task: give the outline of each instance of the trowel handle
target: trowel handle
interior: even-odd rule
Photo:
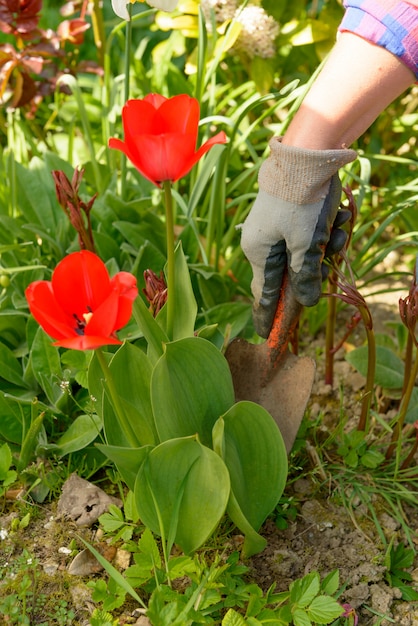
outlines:
[[[267,340],[268,352],[268,357],[272,370],[278,365],[283,357],[287,352],[289,340],[298,322],[303,306],[295,299],[287,273],[284,278],[276,311],[271,330]]]

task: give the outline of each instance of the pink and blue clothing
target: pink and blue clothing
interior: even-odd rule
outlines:
[[[414,2],[391,0],[344,0],[346,11],[339,28],[340,32],[349,31],[375,44],[385,48],[399,58],[414,74],[418,78],[418,1]]]

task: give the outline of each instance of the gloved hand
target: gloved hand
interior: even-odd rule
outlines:
[[[337,216],[341,197],[341,184],[337,173],[340,167],[354,160],[357,156],[354,150],[347,149],[315,151],[283,145],[280,138],[273,138],[270,143],[271,154],[261,166],[259,174],[259,191],[253,206],[242,227],[241,246],[253,269],[253,278],[251,286],[254,298],[253,317],[256,330],[261,337],[268,337],[276,309],[284,274],[286,267],[294,296],[302,305],[312,306],[318,303],[321,293],[323,256],[333,254],[342,248],[347,236],[338,226],[345,221],[344,216]]]

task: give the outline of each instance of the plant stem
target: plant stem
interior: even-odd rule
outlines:
[[[373,393],[376,364],[376,345],[371,316],[369,311],[366,306],[359,305],[358,309],[363,320],[367,336],[368,354],[368,358],[367,375],[365,389],[363,397],[362,406],[358,429],[360,431],[368,432],[368,425],[371,402]]]
[[[125,55],[124,62],[124,74],[125,78],[124,89],[124,100],[125,102],[129,100],[130,90],[130,65],[131,55],[132,33],[132,3],[128,2],[127,8],[130,18],[126,23]],[[121,157],[121,197],[123,201],[125,199],[126,187],[127,163],[126,155],[122,152]]]
[[[400,435],[403,427],[406,415],[418,373],[418,353],[415,360],[414,366],[410,372],[408,382],[404,393],[402,397],[398,418],[392,434],[392,438],[391,443],[386,453],[386,459],[389,459],[392,455],[396,447],[398,447],[397,456],[399,460],[400,453],[400,446],[402,442]]]
[[[175,270],[174,247],[174,230],[173,209],[173,205],[171,189],[171,183],[168,181],[164,181],[163,186],[165,197],[166,221],[166,234],[167,256],[167,335],[171,341],[173,338],[175,303]]]
[[[326,334],[325,357],[325,384],[333,385],[334,355],[333,349],[334,347],[335,323],[336,317],[336,311],[337,305],[335,297],[330,297],[328,300],[328,307],[326,323]],[[329,281],[329,294],[331,295],[337,293],[337,286],[334,281]]]
[[[97,48],[98,60],[101,67],[105,66],[104,65],[105,37],[105,32],[103,16],[102,7],[100,0],[93,0],[92,23],[93,27],[94,41]]]
[[[140,442],[138,441],[130,423],[127,418],[120,402],[120,398],[112,376],[105,356],[100,347],[95,351],[104,376],[105,389],[108,393],[111,403],[117,419],[129,444],[130,447],[135,448],[140,446]]]

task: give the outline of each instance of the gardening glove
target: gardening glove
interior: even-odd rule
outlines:
[[[283,145],[280,138],[273,138],[270,143],[271,154],[262,164],[259,174],[259,191],[253,206],[242,227],[241,246],[252,267],[253,277],[251,286],[254,298],[253,317],[257,333],[263,337],[268,337],[273,321],[285,271],[287,270],[294,297],[301,305],[312,306],[318,303],[321,293],[321,284],[324,277],[322,264],[325,256],[329,256],[341,250],[346,240],[346,233],[338,227],[347,219],[347,211],[339,211],[341,196],[341,184],[337,173],[340,167],[354,160],[357,156],[354,150],[347,149],[315,151]]]

